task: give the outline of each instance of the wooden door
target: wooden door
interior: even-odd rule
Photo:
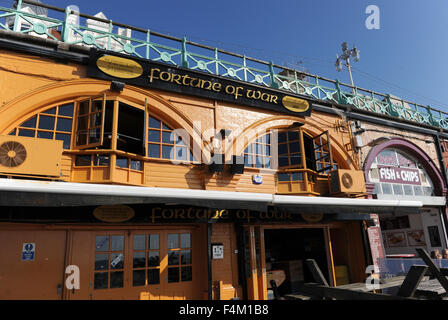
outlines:
[[[246,274],[246,278],[248,297],[249,300],[267,300],[267,290],[266,273],[265,260],[264,237],[264,232],[261,226],[246,226],[244,229],[245,262]]]

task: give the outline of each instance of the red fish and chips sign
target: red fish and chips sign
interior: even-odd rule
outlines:
[[[418,169],[405,168],[393,167],[382,166],[378,166],[379,174],[379,178],[380,182],[395,183],[404,184],[421,185],[421,181],[419,171]]]

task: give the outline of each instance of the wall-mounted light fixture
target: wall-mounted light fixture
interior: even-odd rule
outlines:
[[[112,91],[119,92],[123,91],[124,87],[125,87],[125,83],[116,81],[112,81],[110,86],[110,90]]]

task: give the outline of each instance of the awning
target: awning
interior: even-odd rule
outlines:
[[[0,179],[0,206],[53,207],[76,206],[92,206],[110,204],[128,204],[161,203],[169,205],[191,205],[211,208],[234,209],[245,209],[265,211],[269,206],[280,207],[299,213],[387,213],[416,212],[424,205],[419,201],[387,200],[326,197],[317,197],[278,195],[258,193],[204,190],[113,185],[84,183],[54,182],[12,179]]]

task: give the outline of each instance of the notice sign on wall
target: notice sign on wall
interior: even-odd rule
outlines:
[[[421,185],[421,181],[419,171],[418,169],[404,168],[396,167],[378,166],[379,178],[380,182],[397,183],[402,184],[406,184]]]
[[[35,243],[23,243],[21,259],[23,261],[34,261],[35,255]]]

